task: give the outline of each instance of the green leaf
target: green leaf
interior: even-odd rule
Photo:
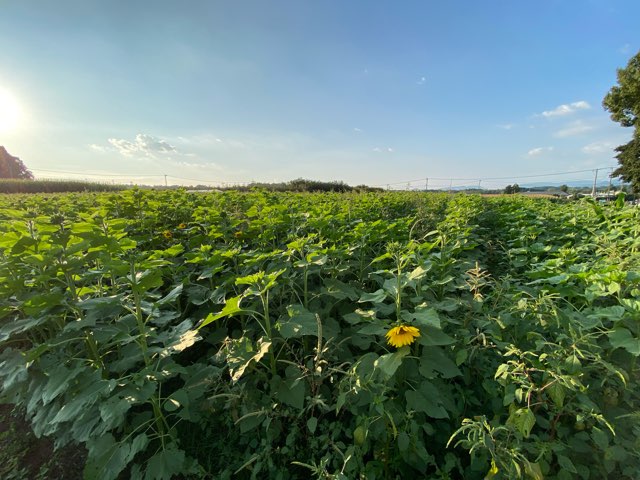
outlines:
[[[386,298],[386,293],[382,288],[372,293],[366,293],[362,295],[358,301],[358,303],[372,302],[373,303],[383,303]]]
[[[84,470],[84,479],[94,479],[115,480],[121,472],[125,469],[127,465],[125,461],[128,453],[128,449],[121,448],[112,435],[108,433],[97,438],[90,438],[86,443],[89,452],[87,461]]]
[[[42,401],[45,406],[47,404],[52,400],[65,391],[69,389],[72,384],[74,379],[83,372],[86,368],[85,366],[77,367],[73,369],[69,369],[65,365],[61,365],[51,370],[44,392],[42,396]]]
[[[111,434],[107,433],[97,438],[92,438],[87,441],[89,453],[84,472],[84,478],[88,479],[115,480],[139,452],[144,451],[149,443],[149,439],[145,433],[138,434],[132,441],[128,441],[116,442],[114,438]]]
[[[420,359],[420,363],[419,370],[420,374],[429,379],[436,377],[436,373],[439,373],[441,377],[446,379],[453,378],[457,376],[462,376],[462,372],[458,368],[454,362],[448,357],[443,349],[438,347],[423,348],[423,353]]]
[[[101,397],[112,391],[116,385],[116,380],[99,380],[89,384],[81,390],[74,396],[66,402],[51,421],[51,423],[58,423],[67,421],[72,419],[78,415],[89,406],[99,401]]]
[[[528,477],[533,480],[544,480],[544,475],[543,475],[541,467],[539,463],[527,462],[525,465],[525,471]]]
[[[381,321],[374,321],[369,323],[361,328],[357,330],[358,334],[363,335],[370,335],[383,336],[387,333],[388,329],[387,325]]]
[[[60,305],[64,299],[64,295],[60,293],[45,293],[43,294],[38,294],[31,297],[22,304],[22,308],[27,315],[32,316],[41,315],[46,310]]]
[[[245,311],[239,306],[244,296],[240,296],[232,297],[226,301],[225,306],[222,311],[215,315],[211,313],[207,316],[197,328],[200,329],[209,324],[215,321],[228,316],[232,316],[238,313],[241,313]]]
[[[158,268],[154,268],[152,269],[148,269],[142,272],[136,273],[135,277],[135,281],[137,289],[141,292],[145,292],[152,289],[163,286],[162,269]]]
[[[283,380],[278,377],[274,377],[272,381],[272,390],[274,390],[276,394],[276,398],[282,402],[299,410],[302,410],[304,406],[305,388],[304,382],[302,378],[288,378]]]
[[[164,409],[168,412],[173,412],[182,407],[187,407],[189,404],[189,398],[185,390],[180,389],[170,395],[166,400],[164,404]]]
[[[558,461],[558,464],[565,470],[571,473],[577,474],[578,473],[574,465],[571,460],[567,457],[562,455],[557,454],[556,456]]]
[[[618,327],[612,332],[608,333],[609,341],[613,349],[622,348],[626,350],[634,356],[640,356],[640,339],[634,337],[628,329],[622,327]]]
[[[310,433],[313,434],[315,433],[317,427],[318,421],[317,417],[310,417],[307,421],[307,426],[308,428]]]
[[[536,422],[535,414],[528,408],[520,408],[512,412],[507,421],[507,424],[510,424],[516,427],[521,434],[526,438],[528,438],[532,429]]]
[[[428,270],[426,270],[421,266],[417,266],[408,276],[408,280],[411,281],[417,280],[423,278],[428,272]]]
[[[410,444],[410,440],[409,435],[405,432],[400,432],[398,436],[397,443],[398,441],[398,448],[400,452],[406,452],[409,448]]]
[[[288,317],[276,323],[276,327],[279,331],[283,338],[299,338],[305,335],[318,335],[318,325],[315,315],[307,310],[301,305],[290,305],[287,309]]]
[[[183,290],[183,286],[184,285],[180,284],[170,291],[167,295],[156,302],[155,303],[156,306],[163,306],[171,303],[175,301],[181,294]]]
[[[99,405],[100,416],[104,426],[109,427],[105,429],[108,430],[121,426],[124,422],[126,413],[130,410],[132,403],[131,398],[121,398],[118,396],[113,396],[108,399]]]
[[[246,337],[241,337],[240,339],[231,341],[228,348],[227,363],[229,366],[232,381],[237,382],[242,376],[247,368],[254,362],[259,362],[262,358],[269,350],[271,346],[271,342],[267,341],[263,338],[259,339],[255,350],[252,341]]]
[[[249,413],[244,415],[234,423],[240,427],[240,432],[243,434],[248,432],[259,426],[263,421],[266,415],[265,410],[257,410],[259,411]]]
[[[380,356],[374,363],[374,368],[380,371],[386,378],[391,378],[400,366],[404,357],[410,353],[410,349],[407,345],[394,352]]]
[[[419,305],[413,313],[409,314],[410,318],[414,322],[416,326],[425,327],[430,327],[438,329],[441,329],[441,324],[439,315],[435,309],[431,308],[421,307]]]
[[[186,459],[184,451],[171,444],[168,448],[162,450],[150,458],[146,463],[145,480],[169,480],[175,475],[182,473]]]
[[[449,415],[439,398],[437,389],[433,385],[428,382],[424,382],[421,385],[420,390],[408,390],[405,392],[406,404],[408,409],[418,412],[423,412],[429,417],[437,419],[442,419],[449,418]]]
[[[183,332],[176,338],[170,339],[165,348],[160,353],[161,357],[178,352],[182,352],[203,338],[199,334],[199,329],[194,330],[188,330]],[[187,320],[189,326],[191,326],[191,321]]]
[[[560,383],[556,381],[547,388],[546,390],[549,396],[552,400],[557,408],[561,408],[563,407],[566,394],[565,389]]]
[[[420,327],[421,336],[418,339],[418,343],[424,346],[441,346],[450,345],[455,343],[455,339],[451,337],[446,334],[441,330],[430,325]]]
[[[461,365],[465,362],[468,357],[468,350],[466,349],[460,349],[456,354],[455,362],[457,366]]]
[[[323,279],[323,282],[326,288],[326,293],[331,296],[338,299],[348,299],[352,301],[358,301],[359,295],[354,287],[333,278],[328,277]]]
[[[572,375],[576,374],[580,372],[582,366],[580,361],[576,355],[572,354],[565,359],[564,365],[568,373]]]

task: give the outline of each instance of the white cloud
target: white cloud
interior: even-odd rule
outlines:
[[[579,135],[585,133],[594,129],[594,127],[586,124],[581,121],[576,121],[569,124],[564,128],[554,133],[554,137],[559,138],[564,138]]]
[[[498,127],[505,130],[510,130],[515,126],[512,124],[499,124]]]
[[[381,152],[382,150],[378,147],[376,147],[371,150],[375,152]]]
[[[612,153],[616,145],[610,142],[604,141],[600,142],[595,142],[588,144],[581,148],[582,152],[589,155],[607,153]]]
[[[372,149],[372,151],[377,152],[386,152],[390,153],[394,152],[394,149],[390,147],[376,147]]]
[[[552,146],[549,147],[540,147],[534,148],[528,151],[527,154],[529,157],[538,156],[546,152],[554,151]]]
[[[359,133],[363,132],[363,130],[357,127],[355,127],[354,126],[353,131]]]
[[[95,144],[91,144],[90,143],[89,148],[97,152],[103,153],[109,150],[105,147],[100,145]]]
[[[213,170],[218,171],[222,170],[222,167],[215,163],[209,162],[208,163],[194,162],[178,161],[174,163],[178,166],[192,169]]]
[[[426,77],[424,76],[422,76],[417,82],[418,85],[424,85],[426,82]]]
[[[177,149],[166,141],[148,134],[137,134],[133,142],[123,139],[109,138],[108,141],[111,146],[123,156],[131,157],[138,155],[153,158],[159,155],[169,155],[178,153]]]
[[[547,118],[567,115],[573,113],[578,110],[584,110],[592,108],[586,101],[581,100],[573,103],[560,105],[553,110],[545,111],[541,113],[542,116]]]

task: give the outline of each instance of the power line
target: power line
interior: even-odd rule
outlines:
[[[428,179],[424,177],[416,179],[382,184],[371,185],[375,187],[387,187],[388,190],[391,186],[405,185],[407,190],[419,190],[426,189],[430,186],[434,189],[447,189],[465,187],[473,188],[470,184],[461,184],[456,182],[478,182],[477,188],[480,188],[481,183],[490,184],[495,184],[502,180],[510,180],[540,178],[585,173],[593,173],[602,170],[614,170],[614,166],[586,169],[561,172],[537,174],[493,177],[428,177]],[[168,178],[177,180],[197,182],[200,184],[215,184],[225,186],[230,185],[239,186],[248,185],[253,182],[235,182],[220,180],[209,180],[181,177],[165,174],[122,174],[73,172],[69,171],[42,169],[34,168],[33,171],[40,172],[66,174],[95,177],[118,177],[139,178],[164,177],[165,185]],[[411,185],[416,182],[419,185]]]
[[[580,173],[593,172],[597,170],[603,170],[612,169],[616,167],[608,166],[610,167],[601,167],[582,170],[578,170],[562,172],[530,175],[518,175],[498,177],[469,177],[465,178],[447,177],[429,177],[429,180],[454,181],[479,181],[523,179],[530,178],[539,178],[552,176],[556,176]],[[424,182],[424,177],[418,179],[373,185],[377,187],[389,186],[405,184],[409,184],[415,182]]]

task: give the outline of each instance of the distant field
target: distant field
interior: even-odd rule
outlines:
[[[129,186],[92,182],[61,180],[33,180],[11,179],[0,179],[0,193],[57,193],[80,192],[95,192],[118,191],[130,188]]]

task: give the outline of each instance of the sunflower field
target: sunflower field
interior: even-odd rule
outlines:
[[[565,203],[514,196],[493,198],[409,192],[309,194],[255,192],[200,193],[132,190],[114,193],[0,196],[0,402],[13,404],[26,415],[36,435],[53,437],[57,446],[82,445],[87,449],[86,479],[405,479],[640,479],[640,253],[640,209],[618,202],[604,206],[588,201]]]

